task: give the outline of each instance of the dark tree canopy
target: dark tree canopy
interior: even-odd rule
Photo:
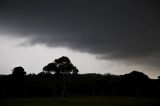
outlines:
[[[134,71],[136,70],[132,71],[131,73],[124,75],[126,76],[130,79],[139,81],[149,79],[149,77],[143,73],[138,71]]]
[[[48,65],[43,67],[43,71],[47,73],[56,72],[57,71],[56,64],[54,63],[49,63]]]
[[[25,72],[23,67],[19,66],[17,67],[15,67],[12,71],[12,75],[17,76],[22,76],[26,75],[26,72]]]
[[[43,71],[49,73],[54,72],[56,74],[70,74],[70,73],[74,74],[78,74],[79,71],[78,70],[71,62],[69,58],[65,56],[63,56],[59,58],[54,60],[54,62],[47,64],[49,65],[44,66]]]

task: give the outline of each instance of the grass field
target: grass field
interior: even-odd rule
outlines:
[[[0,106],[160,106],[160,99],[148,98],[138,98],[120,97],[74,97],[76,98],[70,97],[72,98],[63,98],[65,99],[59,98],[39,98],[21,99],[6,99],[0,100]]]

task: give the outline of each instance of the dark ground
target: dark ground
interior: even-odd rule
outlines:
[[[70,97],[66,98],[35,98],[15,99],[6,99],[0,100],[0,106],[160,106],[160,98],[142,98],[124,97]]]

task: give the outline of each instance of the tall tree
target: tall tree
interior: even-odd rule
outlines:
[[[19,66],[17,67],[15,67],[12,71],[13,81],[12,79],[13,83],[12,81],[13,86],[14,96],[16,97],[24,94],[25,84],[25,78],[26,72],[25,72],[23,67]]]
[[[47,64],[49,65],[44,66],[43,71],[49,73],[54,72],[56,74],[72,74],[70,73],[74,74],[78,74],[79,71],[78,70],[71,62],[69,58],[65,56],[63,56],[59,58],[54,60],[54,62]]]
[[[58,74],[57,79],[61,78],[60,79],[60,81],[62,85],[60,86],[62,86],[61,90],[62,88],[62,97],[66,96],[65,95],[66,89],[65,78],[65,74],[72,74],[70,73],[74,74],[78,74],[79,71],[78,70],[71,62],[69,58],[65,56],[63,56],[59,58],[54,60],[54,62],[47,64],[49,65],[44,66],[43,71],[49,73],[54,72],[57,76]],[[56,90],[56,85],[58,84],[55,84],[55,92]],[[58,76],[61,75],[63,76]]]

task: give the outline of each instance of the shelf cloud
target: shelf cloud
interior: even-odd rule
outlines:
[[[92,54],[96,54],[100,56],[99,59],[122,60],[132,64],[144,64],[159,67],[160,61],[159,59],[160,57],[160,7],[159,9],[160,2],[157,0],[122,0],[124,1],[116,0],[63,0],[28,0],[24,1],[20,0],[1,0],[0,5],[0,33],[9,33],[13,36],[10,37],[25,37],[30,39],[29,41],[24,43],[33,44],[45,44],[50,47],[58,46],[56,47],[65,47],[83,52],[87,52]]]

